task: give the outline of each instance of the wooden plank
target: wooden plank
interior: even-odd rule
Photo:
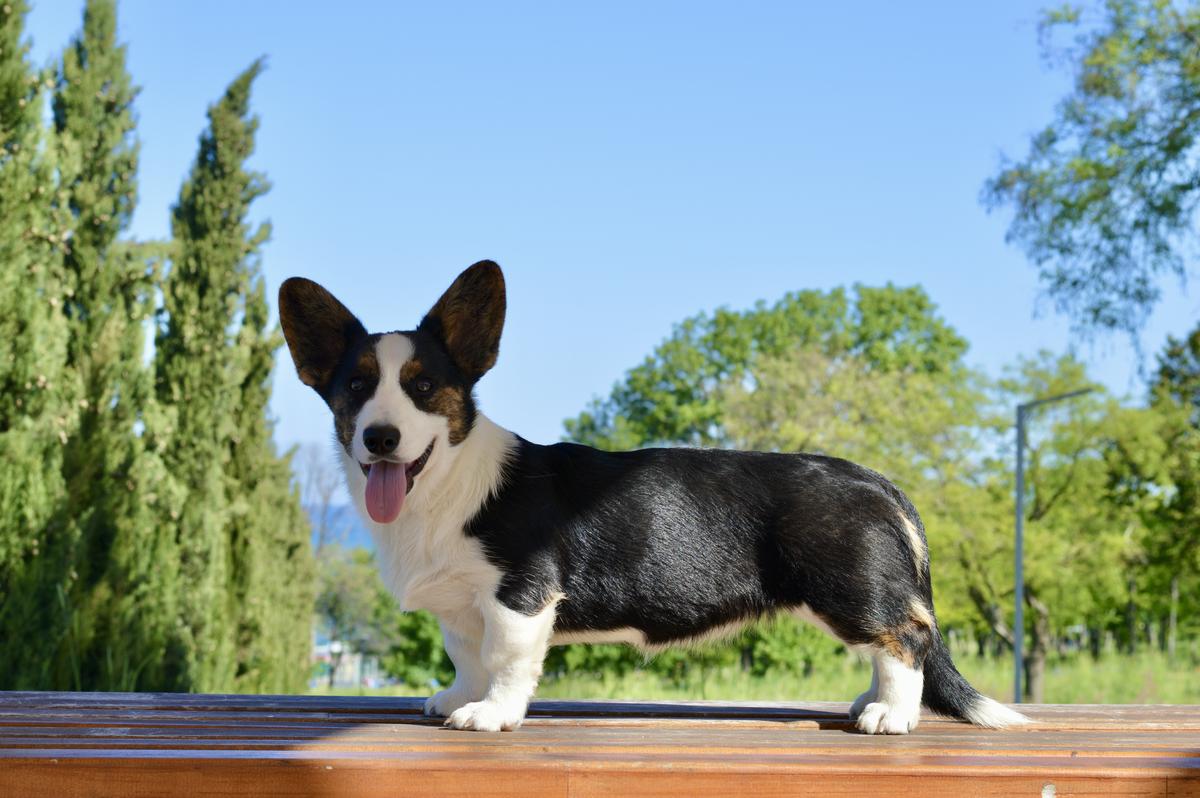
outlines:
[[[731,704],[727,702],[537,702],[526,725],[511,734],[479,734],[449,730],[420,715],[421,699],[120,694],[0,693],[0,795],[423,795],[436,794],[609,795],[763,795],[1043,795],[1111,795],[1200,796],[1200,707],[1031,707],[1028,713],[1039,722],[1022,730],[988,731],[929,716],[912,736],[884,737],[855,734],[843,704]]]

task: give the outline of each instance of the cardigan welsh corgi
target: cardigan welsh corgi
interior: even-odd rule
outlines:
[[[906,496],[883,476],[853,463],[825,455],[662,448],[613,453],[571,443],[534,444],[492,422],[478,410],[472,388],[496,362],[506,306],[505,282],[497,263],[482,260],[462,273],[413,330],[373,334],[328,291],[308,279],[291,278],[280,287],[279,317],[299,378],[318,393],[332,411],[336,441],[350,493],[373,533],[384,579],[405,610],[425,609],[437,616],[456,675],[453,685],[429,698],[424,709],[455,729],[512,730],[520,726],[536,688],[548,646],[574,642],[625,642],[650,651],[728,633],[764,617],[786,613],[802,618],[869,657],[874,665],[870,687],[850,707],[849,716],[863,733],[906,734],[917,726],[921,706],[988,728],[1027,722],[1023,716],[975,691],[957,671],[938,631],[932,599],[928,554],[922,522]]]

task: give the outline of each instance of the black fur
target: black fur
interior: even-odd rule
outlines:
[[[906,508],[897,491],[878,474],[840,459],[811,455],[684,449],[647,449],[616,454],[568,443],[542,447],[522,440],[499,492],[466,527],[506,576],[499,597],[513,609],[529,613],[541,609],[553,591],[567,595],[557,613],[557,631],[640,629],[651,643],[666,643],[699,635],[710,627],[807,604],[849,643],[872,643],[877,629],[902,625],[909,617],[909,598],[915,595],[929,602],[927,575],[917,572],[900,523]]]
[[[913,623],[911,603],[915,597],[933,614],[928,561],[916,562],[902,518],[909,518],[924,539],[917,511],[899,489],[878,473],[842,459],[817,455],[664,448],[612,453],[570,443],[541,446],[518,438],[518,449],[506,468],[503,485],[467,526],[466,533],[479,538],[489,559],[505,574],[497,596],[508,608],[531,615],[540,611],[556,592],[566,596],[557,604],[556,633],[632,628],[641,631],[650,645],[663,645],[694,638],[722,624],[760,618],[806,605],[848,644],[889,645],[889,635],[926,675],[923,703],[939,713],[962,719],[981,697],[956,670],[936,628]]]

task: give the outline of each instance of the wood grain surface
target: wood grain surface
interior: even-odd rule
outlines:
[[[1127,795],[1200,797],[1200,706],[1026,706],[1036,724],[1017,731],[987,731],[928,715],[911,736],[863,736],[846,720],[846,704],[582,702],[536,701],[524,726],[512,733],[484,734],[449,730],[421,715],[422,699],[386,698],[0,692],[0,796],[366,796],[485,795],[558,796],[904,795],[908,796],[1026,795],[1030,796]]]

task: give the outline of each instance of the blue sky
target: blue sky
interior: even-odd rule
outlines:
[[[493,419],[537,442],[558,440],[563,420],[603,393],[686,316],[722,305],[741,307],[797,289],[866,283],[923,284],[949,322],[971,342],[969,361],[994,373],[1019,355],[1070,347],[1067,323],[1039,304],[1035,271],[1004,239],[1007,214],[986,214],[978,193],[1004,153],[1021,156],[1031,133],[1046,123],[1069,78],[1044,66],[1035,43],[1039,2],[897,4],[893,3],[353,3],[333,12],[329,3],[124,0],[118,26],[140,94],[141,183],[134,235],[166,236],[169,207],[193,158],[206,107],[238,72],[261,54],[269,59],[252,101],[262,121],[254,163],[275,185],[254,211],[275,225],[262,262],[271,295],[286,276],[303,275],[325,284],[374,330],[411,328],[460,269],[483,257],[500,261],[508,278],[509,314],[499,365],[479,385],[482,407]],[[282,350],[272,405],[281,444],[326,441],[332,428],[321,400],[298,382]],[[29,28],[38,62],[54,58],[79,25],[82,2],[35,0]],[[1139,390],[1136,362],[1126,340],[1114,339],[1078,348],[1095,375],[1119,393]],[[1148,352],[1194,325],[1200,301],[1171,283],[1142,340]]]

